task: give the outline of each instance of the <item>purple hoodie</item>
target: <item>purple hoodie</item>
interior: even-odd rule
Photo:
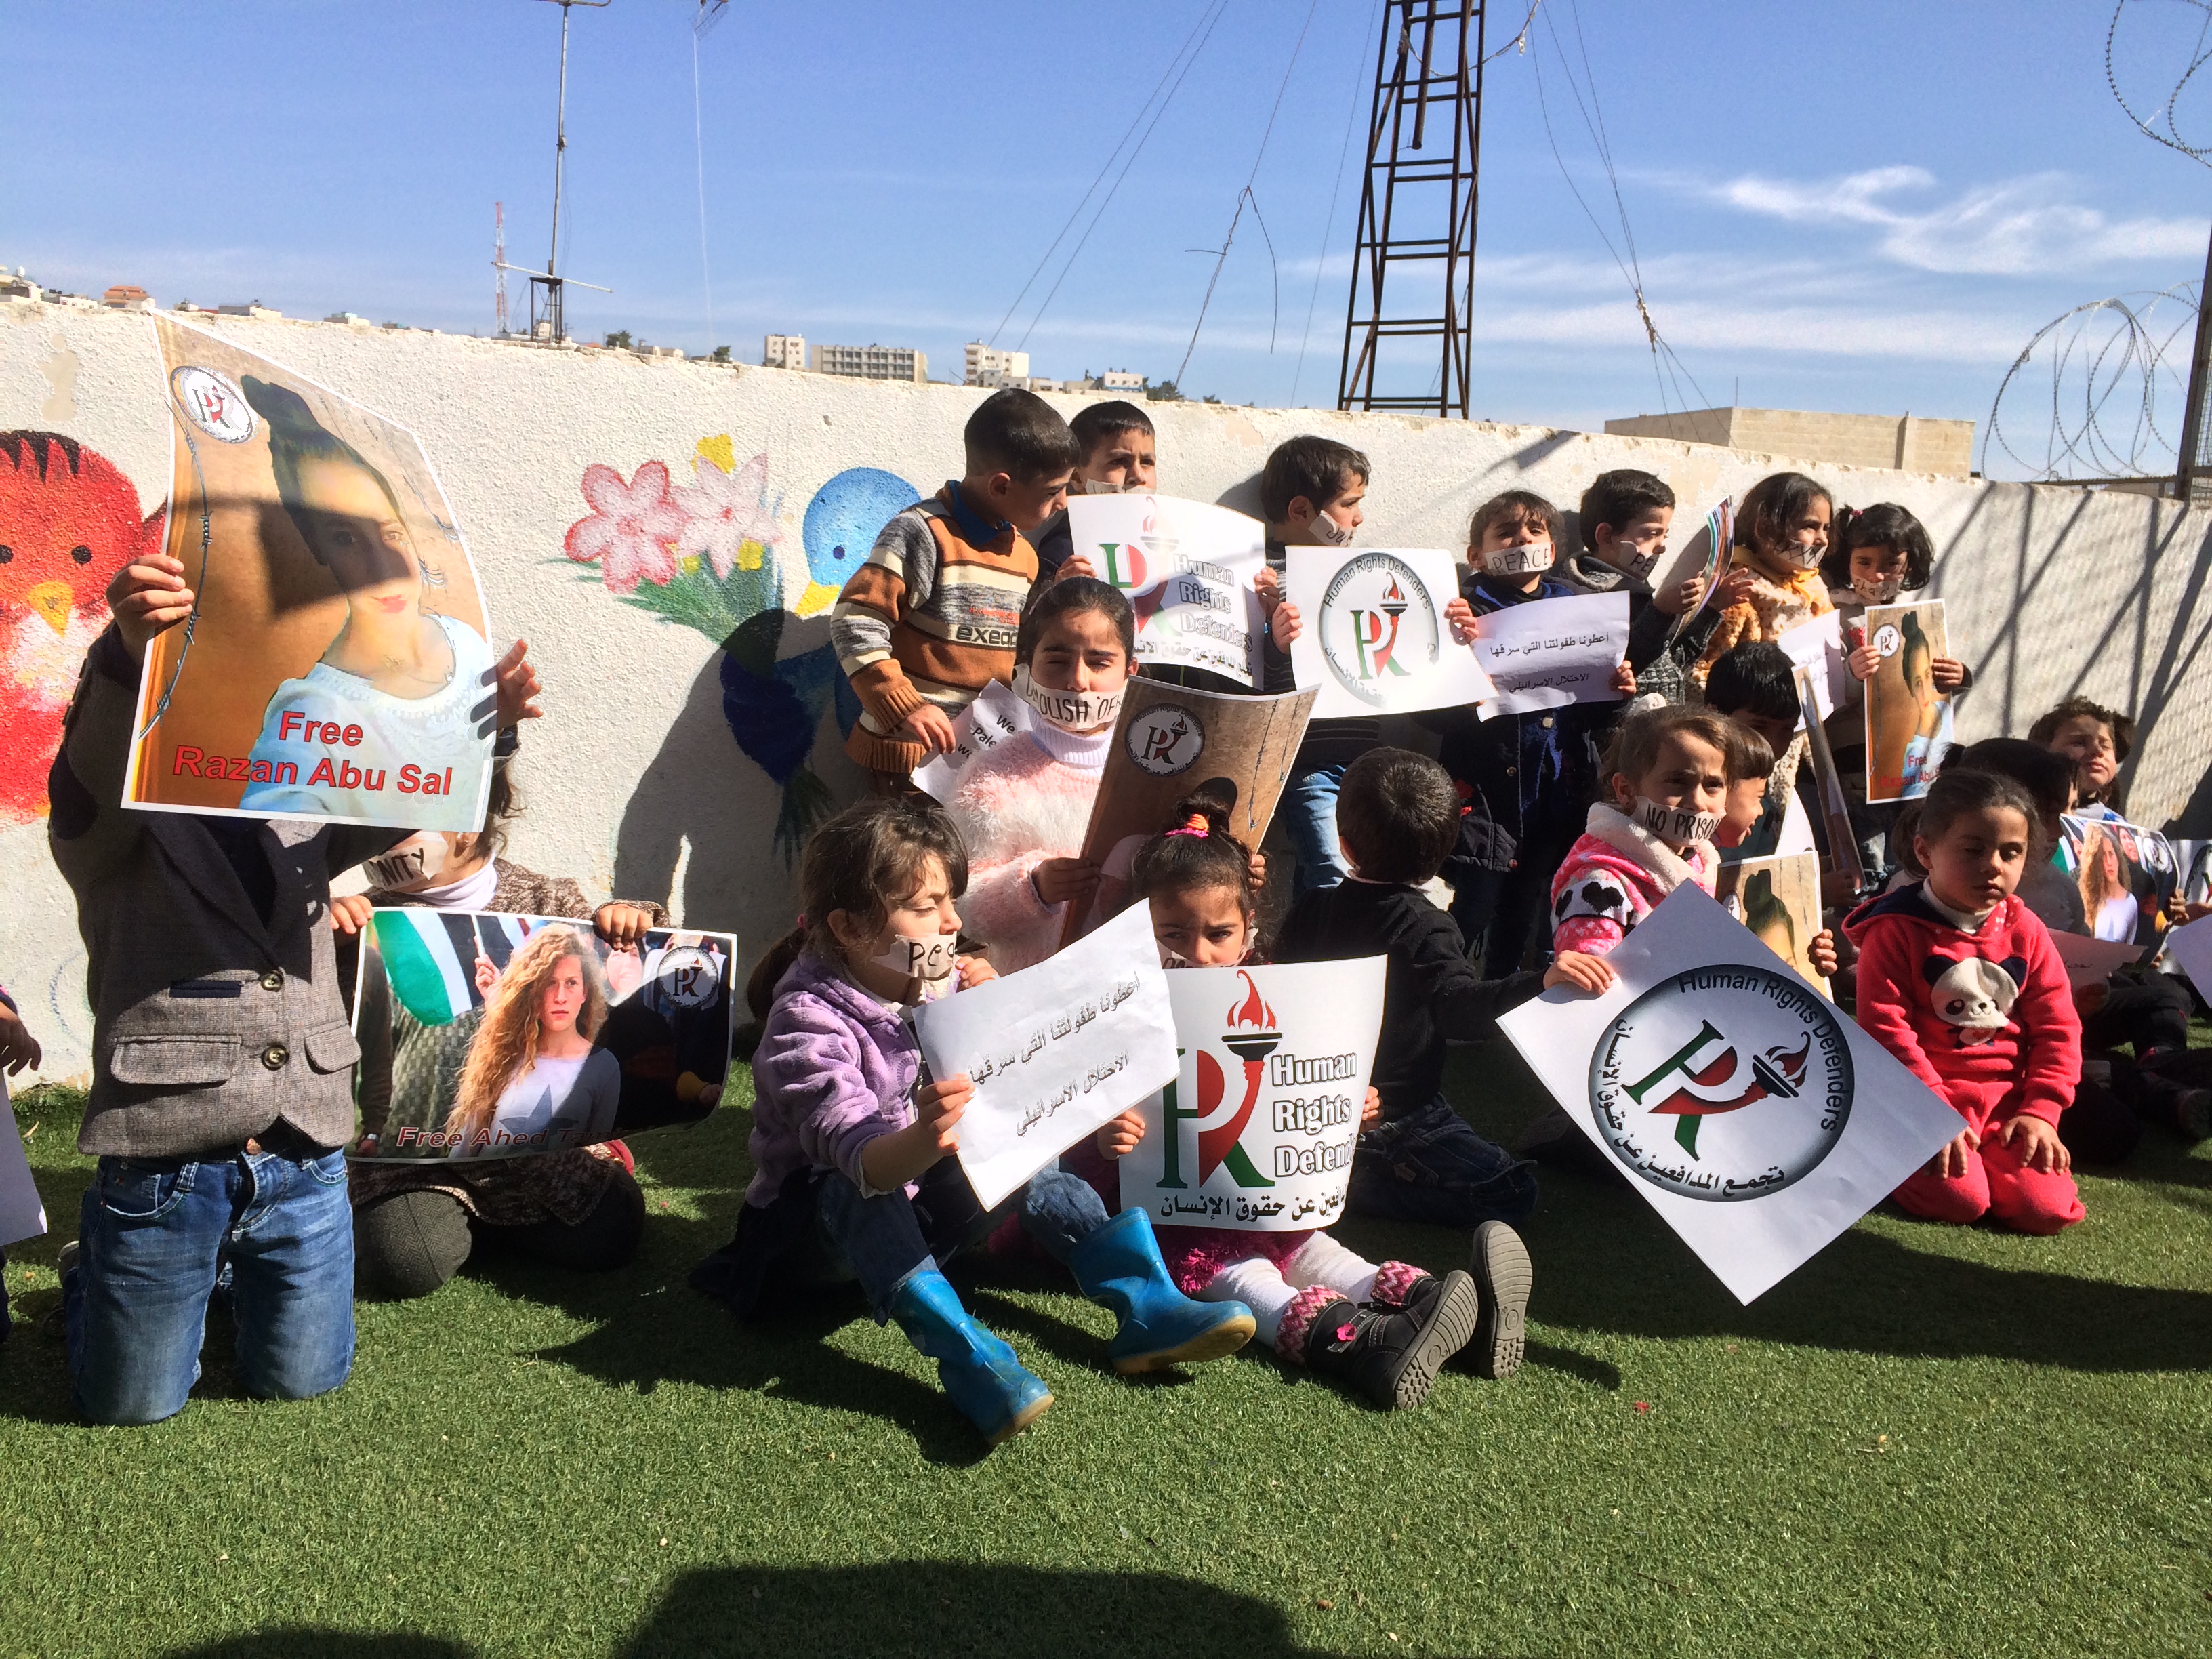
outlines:
[[[805,951],[782,977],[752,1062],[756,1106],[748,1148],[757,1170],[746,1193],[746,1203],[763,1208],[774,1202],[785,1180],[799,1168],[836,1168],[868,1195],[875,1195],[863,1177],[860,1156],[866,1143],[914,1122],[913,1098],[921,1054],[911,1025],[899,1012],[851,982],[820,957]]]

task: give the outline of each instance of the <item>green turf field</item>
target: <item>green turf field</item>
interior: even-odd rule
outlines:
[[[2124,1171],[2085,1182],[2088,1222],[2053,1241],[1872,1218],[1750,1310],[1741,1310],[1623,1184],[1553,1175],[1530,1235],[1538,1273],[1530,1364],[1505,1384],[1450,1375],[1419,1413],[1381,1415],[1255,1352],[1150,1384],[1116,1380],[1103,1359],[1110,1319],[1036,1268],[964,1263],[954,1279],[1059,1396],[1039,1430],[985,1458],[906,1342],[843,1303],[800,1327],[742,1328],[684,1284],[689,1266],[729,1236],[744,1176],[742,1096],[706,1127],[637,1141],[652,1217],[641,1258],[621,1274],[582,1280],[511,1263],[470,1272],[423,1303],[362,1306],[354,1378],[323,1401],[270,1406],[237,1396],[218,1322],[203,1389],[180,1419],[149,1430],[89,1430],[71,1421],[64,1383],[52,1237],[17,1249],[6,1273],[20,1322],[0,1364],[0,1654],[391,1656],[732,1653],[1709,1655],[2206,1655],[2212,1646],[2212,1161],[2153,1134]],[[1503,1048],[1455,1055],[1451,1084],[1480,1127],[1503,1136],[1534,1112],[1527,1074]],[[70,1236],[84,1173],[67,1102],[22,1118],[59,1236]],[[1368,1253],[1455,1266],[1462,1244],[1449,1233],[1350,1224],[1345,1235]]]

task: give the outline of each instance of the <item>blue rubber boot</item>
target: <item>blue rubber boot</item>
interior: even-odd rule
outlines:
[[[1201,1303],[1182,1296],[1168,1275],[1146,1212],[1131,1207],[1077,1246],[1066,1261],[1085,1296],[1115,1311],[1120,1324],[1108,1352],[1116,1371],[1127,1376],[1222,1357],[1245,1345],[1257,1327],[1250,1310],[1241,1302]]]
[[[921,1353],[938,1361],[940,1382],[949,1398],[994,1448],[1030,1425],[1053,1404],[1054,1397],[1045,1385],[1020,1364],[1010,1346],[976,1322],[963,1307],[956,1291],[939,1271],[925,1266],[898,1285],[890,1312]]]

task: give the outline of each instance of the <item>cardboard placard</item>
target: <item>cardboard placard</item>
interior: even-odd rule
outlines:
[[[1072,495],[1067,505],[1073,556],[1086,557],[1099,576],[1129,596],[1137,617],[1136,661],[1206,669],[1250,687],[1261,683],[1263,617],[1255,584],[1265,564],[1266,532],[1261,522],[1217,505],[1154,495]]]
[[[1303,628],[1290,650],[1296,684],[1318,691],[1314,719],[1354,717],[1469,705],[1492,695],[1494,690],[1474,654],[1455,642],[1444,619],[1445,608],[1460,595],[1458,568],[1450,554],[1434,550],[1362,550],[1293,546],[1286,553],[1285,598],[1298,609]]]
[[[1917,799],[1932,784],[1953,739],[1952,698],[1935,688],[1932,670],[1933,659],[1951,656],[1941,599],[1867,608],[1864,616],[1867,639],[1877,655],[1877,668],[1865,687],[1868,769],[1867,799],[1870,804]]]
[[[1850,816],[1850,802],[1817,709],[1817,695],[1810,672],[1802,667],[1792,671],[1799,695],[1801,724],[1807,735],[1807,757],[1813,767],[1823,822],[1830,848],[1829,868],[1850,878],[1854,892],[1865,888],[1867,876]]]

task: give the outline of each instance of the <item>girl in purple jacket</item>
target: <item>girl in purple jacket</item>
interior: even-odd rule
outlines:
[[[766,1022],[753,1061],[757,1099],[749,1148],[755,1168],[734,1241],[694,1279],[748,1316],[776,1291],[804,1292],[836,1279],[858,1279],[878,1321],[896,1319],[921,1352],[937,1360],[946,1394],[994,1446],[1029,1425],[1053,1403],[1050,1391],[966,1310],[939,1266],[989,1224],[956,1159],[954,1129],[974,1091],[967,1075],[927,1080],[910,1017],[915,1006],[994,976],[988,963],[957,955],[957,900],[966,888],[967,857],[951,819],[927,800],[878,799],[846,809],[815,830],[801,860],[802,924],[756,968],[750,994]],[[1049,1167],[1030,1181],[1019,1198],[1024,1227],[1120,1320],[1109,1354],[1119,1371],[1141,1371],[1232,1351],[1250,1337],[1254,1319],[1241,1305],[1199,1304],[1174,1289],[1141,1211],[1109,1220],[1097,1195],[1079,1179]]]

